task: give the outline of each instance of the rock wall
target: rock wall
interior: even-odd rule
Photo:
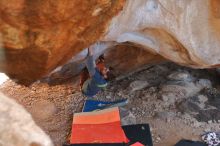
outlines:
[[[158,0],[119,0],[78,1],[67,0],[60,2],[49,0],[42,1],[42,0],[33,1],[25,0],[11,0],[11,4],[4,0],[0,2],[0,22],[0,32],[2,40],[2,47],[1,51],[0,70],[7,73],[12,78],[14,78],[23,83],[29,83],[46,75],[59,66],[67,62],[70,58],[75,56],[85,48],[97,41],[102,41],[108,43],[113,43],[106,50],[118,44],[130,42],[137,48],[141,48],[149,52],[160,55],[167,59],[182,65],[198,68],[211,68],[220,66],[220,10],[220,2],[217,0],[205,0],[201,1],[191,0],[180,1],[176,0],[168,0],[164,1]],[[96,54],[100,54],[101,50]],[[122,55],[124,59],[127,57]]]
[[[105,54],[105,59],[106,65],[113,68],[114,73],[116,76],[124,74],[122,75],[124,75],[130,72],[135,71],[139,68],[140,68],[147,64],[159,63],[160,62],[165,61],[165,59],[159,55],[145,51],[146,50],[142,48],[137,46],[138,45],[129,44],[125,43],[127,44],[121,44],[109,49]]]
[[[0,61],[0,71],[7,73],[10,77],[27,84],[45,75],[58,66],[68,61],[73,56],[99,39],[103,35],[106,30],[107,26],[112,18],[114,16],[121,10],[125,0],[113,0],[80,1],[64,0],[60,1],[48,0],[36,0],[32,1],[28,0],[9,0],[11,1],[1,0],[0,3],[0,34],[1,38]]]
[[[163,1],[159,0],[140,0],[138,1],[128,0],[122,12],[112,20],[108,33],[103,40],[109,41],[126,42],[131,42],[149,47],[146,51],[152,51],[161,55],[170,60],[183,65],[200,68],[207,68],[219,65],[220,61],[219,59],[220,49],[219,50],[220,43],[220,36],[219,38],[220,30],[220,10],[219,12],[220,2],[217,0],[202,0],[204,1],[188,0],[184,1],[170,0]]]
[[[0,145],[3,146],[53,146],[53,145],[48,135],[46,134],[36,125],[31,116],[24,108],[24,107],[15,102],[14,100],[7,97],[0,93],[0,122]]]
[[[158,63],[164,61],[165,61],[165,59],[159,55],[151,52],[148,52],[140,46],[135,45],[137,44],[126,43],[118,44],[112,43],[100,42],[95,45],[93,45],[95,54],[95,58],[96,58],[104,52],[106,53],[104,55],[105,59],[105,63],[107,67],[111,67],[114,71],[112,72],[115,76],[122,75],[126,75],[126,74],[134,71],[142,67],[147,64],[151,64]],[[48,74],[47,82],[54,85],[55,84],[60,84],[65,82],[72,81],[71,79],[79,74],[84,67],[85,67],[85,63],[82,61],[87,55],[87,50],[84,50],[71,59],[68,63],[63,66],[59,67],[55,70],[49,75]]]

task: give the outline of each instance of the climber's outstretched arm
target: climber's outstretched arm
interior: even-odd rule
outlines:
[[[87,67],[90,77],[94,76],[96,70],[95,69],[95,61],[93,57],[93,52],[94,54],[93,49],[93,47],[89,47],[88,50],[88,54],[85,64],[86,62],[86,67]]]

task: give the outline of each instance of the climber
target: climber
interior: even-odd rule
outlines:
[[[104,57],[102,56],[100,56],[97,63],[95,63],[93,56],[93,47],[89,47],[91,48],[88,48],[88,55],[86,59],[86,68],[84,68],[80,75],[80,85],[81,91],[84,95],[88,97],[92,97],[98,93],[99,91],[107,86],[107,82],[110,78],[111,75],[108,68],[105,66],[104,61]]]

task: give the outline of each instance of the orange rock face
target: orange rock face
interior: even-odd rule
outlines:
[[[84,48],[89,46],[101,37],[104,33],[111,19],[122,9],[125,0],[101,0],[89,1],[85,0],[81,1],[65,0],[60,1],[56,0],[9,0],[1,0],[0,5],[0,71],[7,73],[10,77],[27,84],[45,75],[59,65],[61,65]]]

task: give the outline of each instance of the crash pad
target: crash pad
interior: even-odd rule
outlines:
[[[149,125],[147,124],[139,124],[135,125],[130,125],[122,126],[123,131],[124,129],[125,134],[129,140],[129,142],[127,143],[95,143],[91,144],[91,143],[78,144],[62,145],[65,146],[136,146],[140,145],[149,146],[153,146],[151,134]],[[111,135],[112,134],[108,135],[111,136]]]
[[[186,140],[182,140],[178,142],[175,146],[207,146],[205,143],[197,141]]]
[[[137,124],[135,125],[130,125],[122,126],[123,129],[126,135],[130,142],[128,143],[133,144],[137,142],[141,144],[149,146],[153,146],[152,138],[150,130],[150,128],[149,124]]]
[[[127,99],[123,99],[115,101],[101,101],[97,100],[87,99],[84,104],[83,111],[84,112],[88,112],[96,110],[104,109],[113,107],[126,105],[128,101]]]
[[[98,111],[88,112],[86,112],[74,114],[72,126],[72,130],[70,142],[71,144],[94,143],[127,143],[128,141],[122,128],[121,127],[119,111],[118,107],[114,107],[116,108],[111,108]]]
[[[131,145],[129,146],[145,146],[139,142],[137,142]]]

